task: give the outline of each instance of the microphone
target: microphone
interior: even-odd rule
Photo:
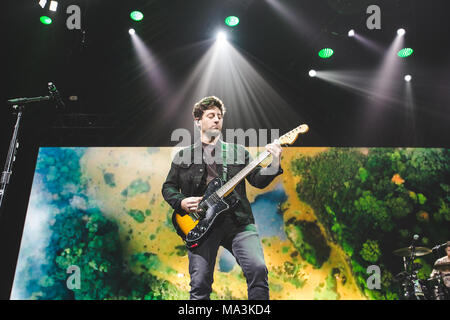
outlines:
[[[48,85],[48,89],[50,94],[53,99],[54,100],[55,100],[58,107],[65,108],[65,105],[55,85],[51,82],[49,82]]]

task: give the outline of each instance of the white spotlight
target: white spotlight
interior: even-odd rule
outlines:
[[[217,40],[221,42],[226,41],[226,36],[225,32],[221,31],[217,33]]]
[[[397,30],[397,34],[400,36],[402,36],[406,33],[405,29],[401,28]]]
[[[129,28],[129,33],[130,35],[134,35],[135,33],[135,29],[131,28],[130,30]]]
[[[412,76],[410,75],[405,75],[404,79],[406,82],[410,82],[412,80]]]
[[[355,33],[356,32],[352,29],[348,32],[348,36],[350,37],[354,37]]]
[[[43,8],[44,8],[47,2],[47,0],[40,0],[39,3],[39,5]]]
[[[51,1],[50,3],[49,10],[52,11],[56,12],[58,6],[58,2],[56,1]]]
[[[315,70],[310,70],[309,73],[310,78],[311,77],[315,77],[317,73]]]

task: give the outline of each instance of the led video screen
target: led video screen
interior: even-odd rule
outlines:
[[[269,277],[270,298],[275,300],[328,299],[401,299],[402,289],[398,274],[403,271],[403,259],[393,252],[409,246],[415,234],[419,235],[417,246],[429,248],[449,240],[450,208],[449,150],[437,148],[389,148],[285,147],[283,151],[282,166],[285,172],[264,189],[257,189],[247,183],[247,192],[262,244]],[[174,147],[104,147],[70,148],[46,147],[39,150],[11,296],[12,299],[151,299],[159,300],[189,299],[189,280],[187,249],[172,225],[172,208],[162,199],[161,188],[169,171]],[[241,269],[231,253],[222,247],[218,253],[211,299],[247,299],[247,285]],[[434,261],[443,255],[443,250],[418,257],[416,262],[420,263],[419,278],[426,280],[432,271]],[[254,157],[261,148],[247,148]]]

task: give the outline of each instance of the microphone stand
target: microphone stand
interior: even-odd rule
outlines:
[[[25,104],[51,100],[54,96],[39,96],[41,97],[24,98],[20,98],[12,99],[8,100],[8,104],[12,105],[13,109],[17,111],[17,117],[16,122],[13,133],[10,143],[8,152],[5,163],[4,169],[1,175],[0,182],[0,218],[2,214],[6,190],[9,184],[10,178],[12,174],[13,163],[14,163],[16,154],[19,147],[18,136],[20,124],[22,117],[23,112],[25,109]]]

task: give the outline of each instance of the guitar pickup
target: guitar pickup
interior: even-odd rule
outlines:
[[[206,211],[204,207],[200,205],[199,205],[197,210],[196,213],[199,217],[201,219],[203,219],[205,217],[206,213]]]
[[[189,214],[194,221],[199,220],[200,218],[200,217],[196,212],[192,212]]]

